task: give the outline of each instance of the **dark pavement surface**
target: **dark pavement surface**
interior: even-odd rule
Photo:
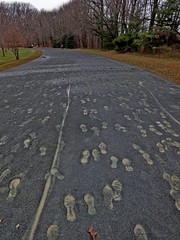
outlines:
[[[5,72],[0,72],[0,240],[42,240],[46,239],[79,240],[92,239],[86,231],[87,227],[93,227],[97,234],[97,240],[129,240],[133,239],[170,240],[180,240],[180,234],[180,87],[175,84],[150,73],[132,66],[104,58],[68,50],[52,49],[46,49],[43,57]]]

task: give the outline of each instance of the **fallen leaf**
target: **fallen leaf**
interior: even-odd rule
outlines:
[[[86,231],[89,233],[92,238],[92,240],[97,240],[97,237],[96,239],[97,235],[97,231],[96,233],[92,227],[89,227]]]
[[[21,224],[17,224],[16,227],[16,229],[19,229],[20,225]]]

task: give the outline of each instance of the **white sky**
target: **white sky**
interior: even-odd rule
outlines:
[[[39,10],[43,9],[47,10],[51,10],[60,6],[64,4],[62,3],[66,3],[70,1],[71,0],[5,0],[4,2],[12,3],[13,2],[18,2],[29,3],[33,5],[33,6]]]

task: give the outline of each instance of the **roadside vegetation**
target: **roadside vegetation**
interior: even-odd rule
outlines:
[[[77,49],[79,50],[88,53],[106,57],[112,59],[130,64],[131,64],[137,67],[147,70],[173,81],[178,84],[180,84],[180,54],[177,50],[173,50],[168,48],[165,49],[167,50],[163,53],[146,54],[144,53],[120,53],[113,50],[107,51],[103,50],[87,49]]]
[[[180,35],[180,0],[70,0],[69,2],[51,11],[43,10],[39,11],[30,4],[26,3],[13,2],[13,3],[0,2],[0,20],[1,24],[0,31],[0,47],[3,54],[5,54],[5,49],[11,49],[17,60],[22,58],[19,54],[19,47],[28,47],[32,46],[61,48],[62,43],[65,48],[73,48],[94,49],[93,52],[100,54],[105,54],[119,60],[127,62],[152,71],[175,81],[179,83],[179,69]],[[109,52],[104,52],[95,49],[112,50]]]
[[[0,52],[0,71],[2,71],[22,64],[35,59],[41,56],[42,54],[42,52],[38,50],[27,48],[20,48],[19,51],[19,59],[17,60],[12,50],[5,50],[5,52],[4,53]]]

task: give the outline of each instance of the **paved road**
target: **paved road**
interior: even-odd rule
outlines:
[[[46,239],[79,240],[91,239],[104,240],[129,240],[133,239],[150,240],[180,240],[180,234],[180,103],[180,87],[148,72],[122,63],[74,51],[54,49],[46,49],[44,53],[44,57],[8,71],[0,73],[0,240],[42,240]],[[89,227],[94,228],[88,230],[92,233],[86,233]],[[98,232],[96,237],[93,231]]]

